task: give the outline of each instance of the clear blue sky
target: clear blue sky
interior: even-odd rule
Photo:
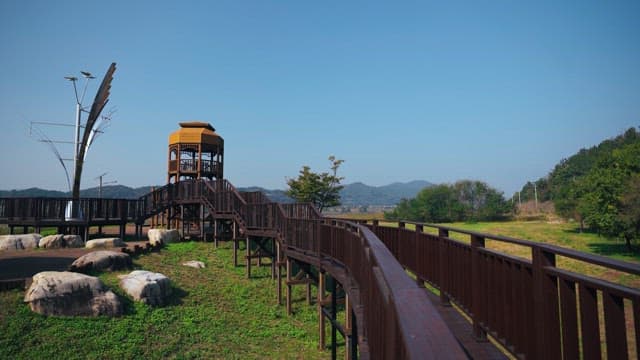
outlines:
[[[485,181],[510,196],[526,182],[546,175],[559,160],[640,124],[640,1],[555,1],[437,2],[265,1],[0,1],[0,189],[36,187],[66,190],[66,181],[61,168],[48,148],[28,136],[29,121],[73,122],[75,110],[72,86],[62,78],[86,69],[101,78],[112,60],[117,64],[110,105],[118,109],[106,134],[98,138],[87,157],[82,188],[97,186],[96,176],[109,171],[105,180],[132,186],[166,183],[167,136],[185,119],[211,122],[225,139],[225,176],[238,186],[256,185],[271,188],[285,188],[285,177],[295,177],[303,164],[317,171],[328,169],[330,154],[346,160],[340,171],[348,183],[359,181],[374,185],[419,179],[440,183],[467,178]],[[70,141],[72,133],[45,129]],[[92,98],[99,81],[95,82],[88,97]],[[69,146],[60,149],[70,155]]]

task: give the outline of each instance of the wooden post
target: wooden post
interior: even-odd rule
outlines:
[[[351,352],[350,350],[351,342],[350,340],[353,335],[351,332],[352,326],[351,319],[352,311],[352,307],[351,302],[349,296],[345,293],[345,328],[344,326],[345,334],[345,360],[351,360]]]
[[[250,248],[250,236],[247,236],[246,239],[246,277],[249,278],[250,278],[251,270],[251,265]]]
[[[358,344],[358,335],[357,320],[355,314],[356,313],[352,310],[350,315],[351,319],[351,327],[350,346],[351,360],[357,360],[358,356],[357,346]]]
[[[324,350],[325,346],[326,346],[325,341],[325,317],[322,310],[323,308],[324,295],[325,283],[325,275],[323,272],[319,272],[319,277],[317,293],[317,306],[319,322],[319,350]]]
[[[478,250],[478,248],[485,248],[485,238],[474,235],[471,235],[472,257],[472,308],[473,334],[478,342],[487,342],[487,336],[486,331],[481,327],[482,316],[485,312],[485,304],[482,298],[485,290],[485,279],[482,278],[482,274],[485,273],[482,256]]]
[[[233,251],[234,263],[234,267],[237,267],[238,265],[237,256],[239,245],[239,239],[238,239],[234,237],[233,242]]]
[[[309,274],[306,274],[307,283],[306,284],[306,296],[307,304],[310,305],[312,304],[311,295],[311,280]]]
[[[275,272],[276,270],[276,242],[277,242],[276,238],[273,238],[271,244],[271,255],[272,253],[271,260],[271,270],[272,280],[275,280],[276,276]]]
[[[202,241],[206,242],[205,227],[204,204],[201,204],[199,205],[198,205],[200,212],[200,237]]]
[[[287,285],[286,294],[286,306],[287,314],[291,316],[292,310],[291,305],[292,301],[291,296],[292,298],[292,286],[290,285],[292,268],[291,263],[291,261],[287,256],[286,261],[286,287]]]
[[[447,280],[449,275],[447,272],[446,266],[447,262],[444,260],[448,259],[447,252],[447,245],[445,244],[447,240],[443,239],[449,237],[449,231],[445,229],[440,228],[438,231],[439,262],[440,284],[440,301],[443,306],[451,306],[449,297],[447,293],[449,291],[448,284]]]
[[[560,333],[558,292],[557,279],[546,274],[545,267],[555,267],[556,263],[555,254],[545,251],[538,247],[533,247],[532,252],[533,278],[533,305],[535,345],[536,353],[533,357],[538,358],[553,359],[560,358],[561,354]]]
[[[280,244],[276,241],[276,266],[277,288],[277,295],[278,305],[282,305],[282,278],[280,262],[281,260],[280,248]]]
[[[335,324],[336,324],[337,306],[337,286],[335,278],[332,278],[331,293],[331,346],[332,360],[337,358],[337,331]]]
[[[415,274],[416,278],[416,282],[419,287],[422,288],[424,287],[424,279],[420,277],[420,275],[418,272],[418,261],[419,257],[418,256],[419,252],[417,250],[420,239],[420,235],[423,231],[423,225],[421,224],[416,224],[415,227],[415,247],[416,247],[413,255],[417,258],[415,259],[416,269],[412,269],[416,272]]]
[[[217,249],[218,247],[218,236],[219,238],[218,229],[218,220],[216,219],[214,219],[213,231],[214,243],[214,248]],[[234,265],[235,266],[237,266],[237,260],[235,260]],[[234,247],[234,257],[236,253],[235,248]]]

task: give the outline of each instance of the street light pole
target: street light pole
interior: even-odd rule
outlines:
[[[80,142],[80,134],[81,112],[82,110],[80,102],[77,102],[76,107],[76,115],[75,130],[74,153],[74,178],[75,176],[75,171],[78,159]],[[74,89],[75,87],[75,81],[74,83]]]
[[[82,104],[90,80],[96,78],[89,73],[90,72],[81,71],[82,76],[86,79],[84,89],[81,96],[79,98],[76,83],[79,79],[74,76],[68,76],[64,78],[71,81],[73,85],[76,102],[75,134],[74,135],[74,152],[73,156],[74,170],[73,174],[74,180],[78,161],[79,161],[80,147],[81,114],[83,110]],[[66,218],[71,219],[82,218],[82,214],[76,209],[78,205],[72,201],[67,205],[66,214]]]

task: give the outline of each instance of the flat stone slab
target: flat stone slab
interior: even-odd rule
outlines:
[[[125,275],[119,276],[121,288],[135,300],[143,302],[149,305],[165,305],[167,298],[171,295],[172,290],[169,278],[160,273],[154,273],[149,271],[137,270]]]
[[[79,235],[64,235],[63,238],[66,247],[72,248],[76,248],[83,247],[85,246],[84,241],[83,241],[81,236]]]
[[[45,236],[39,240],[39,245],[37,245],[41,248],[61,248],[65,246],[64,238],[64,234],[56,234],[54,235]]]
[[[104,248],[123,247],[127,245],[119,238],[101,238],[99,239],[95,239],[87,241],[85,245],[86,248]]]
[[[202,269],[200,268],[205,268],[205,264],[203,262],[199,261],[191,260],[193,261],[188,261],[181,264],[184,266],[196,268]]]
[[[124,311],[120,299],[101,282],[99,278],[73,272],[66,272],[46,271],[34,275],[32,283],[25,293],[24,301],[28,303],[32,311],[45,315],[68,316],[120,316]]]
[[[55,248],[78,247],[84,247],[84,243],[79,235],[72,235],[56,234],[43,237],[39,241],[39,247],[42,248],[52,249]]]
[[[71,265],[69,269],[71,271],[86,273],[93,271],[116,271],[126,269],[131,269],[133,266],[131,258],[128,254],[109,250],[100,250],[98,251],[94,251],[77,258]]]
[[[177,229],[150,229],[147,234],[149,241],[150,245],[166,244],[180,241],[180,235]]]
[[[0,236],[0,251],[10,251],[30,249],[38,248],[38,246],[41,238],[40,234],[29,234],[7,235]]]

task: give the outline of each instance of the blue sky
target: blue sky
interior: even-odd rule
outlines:
[[[466,179],[483,180],[510,196],[526,182],[546,175],[560,159],[640,124],[640,1],[581,1],[411,2],[201,1],[197,2],[159,1],[11,1],[0,1],[0,189],[36,187],[66,190],[64,171],[46,146],[29,137],[29,121],[73,122],[75,110],[72,86],[62,78],[86,69],[101,78],[111,62],[117,63],[110,105],[118,109],[107,132],[97,140],[87,157],[82,188],[97,186],[96,176],[108,172],[104,180],[132,186],[166,183],[167,137],[184,120],[209,121],[225,139],[225,176],[237,186],[286,187],[285,177],[295,177],[303,164],[317,171],[329,169],[328,155],[347,160],[340,169],[347,183],[359,181],[374,185],[419,179],[440,183]],[[71,139],[72,131],[43,127],[50,137]],[[68,145],[60,145],[61,153],[72,153]],[[92,98],[98,84],[96,80],[87,97]]]

